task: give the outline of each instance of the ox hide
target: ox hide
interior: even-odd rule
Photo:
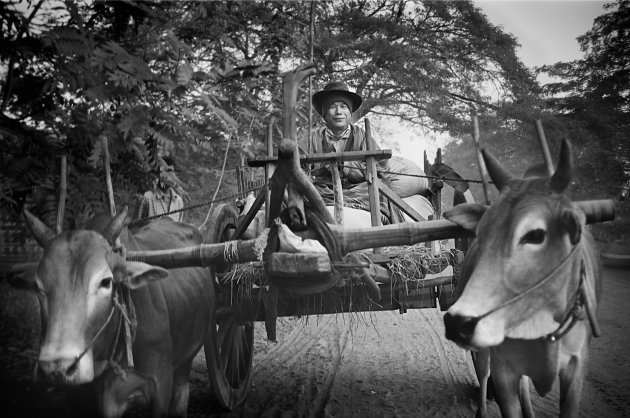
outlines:
[[[557,169],[552,176],[528,173],[526,178],[515,178],[491,155],[484,150],[484,158],[491,178],[500,191],[499,199],[489,207],[475,204],[458,205],[443,214],[446,218],[476,233],[477,237],[466,256],[458,289],[460,296],[444,316],[447,338],[475,352],[475,368],[481,386],[478,416],[487,415],[486,395],[488,378],[492,377],[497,402],[504,417],[533,416],[527,376],[542,397],[550,391],[557,377],[560,381],[560,416],[578,416],[582,388],[587,370],[589,341],[597,329],[595,313],[601,292],[599,259],[594,241],[585,224],[585,216],[565,195],[570,182],[573,164],[570,143],[564,141]]]
[[[98,216],[86,230],[65,231],[57,236],[36,218],[25,211],[28,226],[45,250],[36,273],[36,281],[42,314],[42,340],[35,378],[46,384],[59,385],[70,388],[86,384],[93,385],[99,416],[121,416],[132,402],[141,401],[147,402],[152,416],[186,416],[188,401],[188,379],[193,359],[203,344],[211,319],[214,298],[212,281],[206,269],[188,268],[167,270],[138,262],[125,260],[112,250],[117,236],[127,250],[154,250],[187,247],[201,244],[201,233],[193,226],[176,222],[167,217],[157,219],[130,231],[122,227],[126,217],[126,209],[108,223]],[[122,286],[128,286],[138,325],[132,345],[134,368],[122,373],[108,367],[108,361],[117,349],[116,342],[124,344],[124,335],[117,335],[120,329],[120,312],[113,307],[114,293]],[[120,365],[124,370],[126,363],[123,355]]]

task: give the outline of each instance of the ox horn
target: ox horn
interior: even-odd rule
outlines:
[[[118,237],[124,225],[124,221],[126,220],[128,209],[126,205],[108,224],[103,231],[102,234],[105,238],[110,244],[110,245],[115,246]]]
[[[557,193],[561,193],[569,186],[571,179],[574,165],[572,147],[569,141],[565,139],[562,143],[559,161],[556,169],[550,180],[550,187],[553,192]]]
[[[488,151],[482,149],[482,154],[490,177],[499,191],[503,189],[503,188],[513,177],[510,172],[506,170],[494,156]]]
[[[46,248],[49,243],[56,235],[53,231],[34,215],[26,209],[24,209],[23,212],[27,225],[34,237],[41,247]]]

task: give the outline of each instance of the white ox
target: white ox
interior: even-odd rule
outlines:
[[[476,369],[481,388],[478,416],[487,415],[486,386],[490,374],[494,383],[496,400],[504,417],[533,416],[526,375],[531,379],[541,397],[550,392],[557,375],[560,380],[560,417],[578,416],[581,393],[587,369],[588,347],[595,324],[594,316],[601,290],[598,260],[593,239],[585,226],[585,215],[574,206],[564,193],[570,182],[573,163],[570,144],[564,141],[558,166],[552,177],[514,178],[489,154],[483,153],[490,175],[501,194],[496,203],[489,207],[476,204],[460,205],[445,213],[445,217],[476,233],[477,238],[466,257],[462,273],[462,294],[444,317],[447,338],[466,348],[477,351]]]

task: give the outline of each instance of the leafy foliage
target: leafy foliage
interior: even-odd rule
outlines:
[[[192,202],[207,201],[213,194],[224,150],[230,142],[228,170],[243,164],[243,158],[263,150],[267,122],[272,116],[280,121],[281,73],[310,59],[309,27],[311,11],[315,19],[313,54],[322,71],[316,85],[322,86],[331,79],[346,79],[365,99],[364,113],[393,114],[428,126],[457,133],[464,132],[473,106],[490,117],[499,116],[496,129],[503,129],[517,120],[529,117],[538,90],[531,74],[515,56],[516,40],[488,22],[471,2],[411,2],[387,0],[316,2],[176,2],[108,1],[51,3],[41,0],[17,7],[19,2],[3,2],[0,8],[3,29],[0,56],[4,70],[0,86],[1,142],[8,152],[1,157],[0,205],[16,213],[28,198],[45,213],[53,208],[39,203],[56,199],[60,155],[67,155],[71,181],[80,182],[69,187],[68,219],[100,209],[106,195],[103,177],[101,137],[107,138],[117,203],[132,203],[133,196],[149,186],[163,155],[175,156],[183,190],[189,191]],[[303,90],[298,118],[306,126],[308,98]],[[229,177],[227,187],[233,187],[233,179]]]
[[[578,39],[582,50],[585,54],[583,59],[540,67],[539,72],[555,77],[557,81],[544,86],[545,92],[553,96],[548,101],[547,107],[558,114],[563,123],[563,128],[574,140],[584,157],[583,177],[593,176],[600,189],[618,186],[630,175],[630,153],[628,132],[630,127],[630,1],[619,0],[605,6],[607,12],[596,18],[592,28]]]

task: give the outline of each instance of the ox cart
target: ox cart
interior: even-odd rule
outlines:
[[[209,377],[217,403],[228,409],[237,407],[245,398],[249,385],[253,354],[254,321],[264,321],[268,338],[275,341],[277,317],[367,311],[398,310],[403,314],[407,309],[434,308],[447,309],[457,298],[458,277],[471,233],[441,217],[441,179],[430,182],[435,213],[426,221],[377,178],[376,165],[377,160],[391,157],[391,151],[374,149],[368,133],[368,151],[301,155],[297,151],[295,119],[286,115],[294,115],[298,83],[315,71],[311,65],[285,75],[283,137],[274,156],[270,134],[268,138],[268,156],[248,161],[250,167],[265,167],[267,181],[248,211],[241,213],[235,204],[222,204],[214,209],[209,228],[203,232],[205,243],[200,246],[170,251],[129,252],[126,258],[168,268],[202,266],[211,268],[216,300],[211,329],[204,346]],[[344,229],[339,223],[343,197],[337,170],[337,162],[359,160],[366,162],[372,228]],[[303,164],[328,161],[335,186],[334,218],[302,168]],[[574,202],[585,213],[588,223],[609,220],[613,215],[612,201]],[[382,199],[406,213],[414,221],[380,225],[379,209]],[[243,235],[264,204],[266,209],[266,229],[255,238],[243,239]],[[453,201],[454,205],[470,200],[456,189]],[[448,247],[431,243],[441,240],[453,240],[454,244]],[[289,203],[282,207],[286,190]],[[292,223],[295,231],[288,230]]]

